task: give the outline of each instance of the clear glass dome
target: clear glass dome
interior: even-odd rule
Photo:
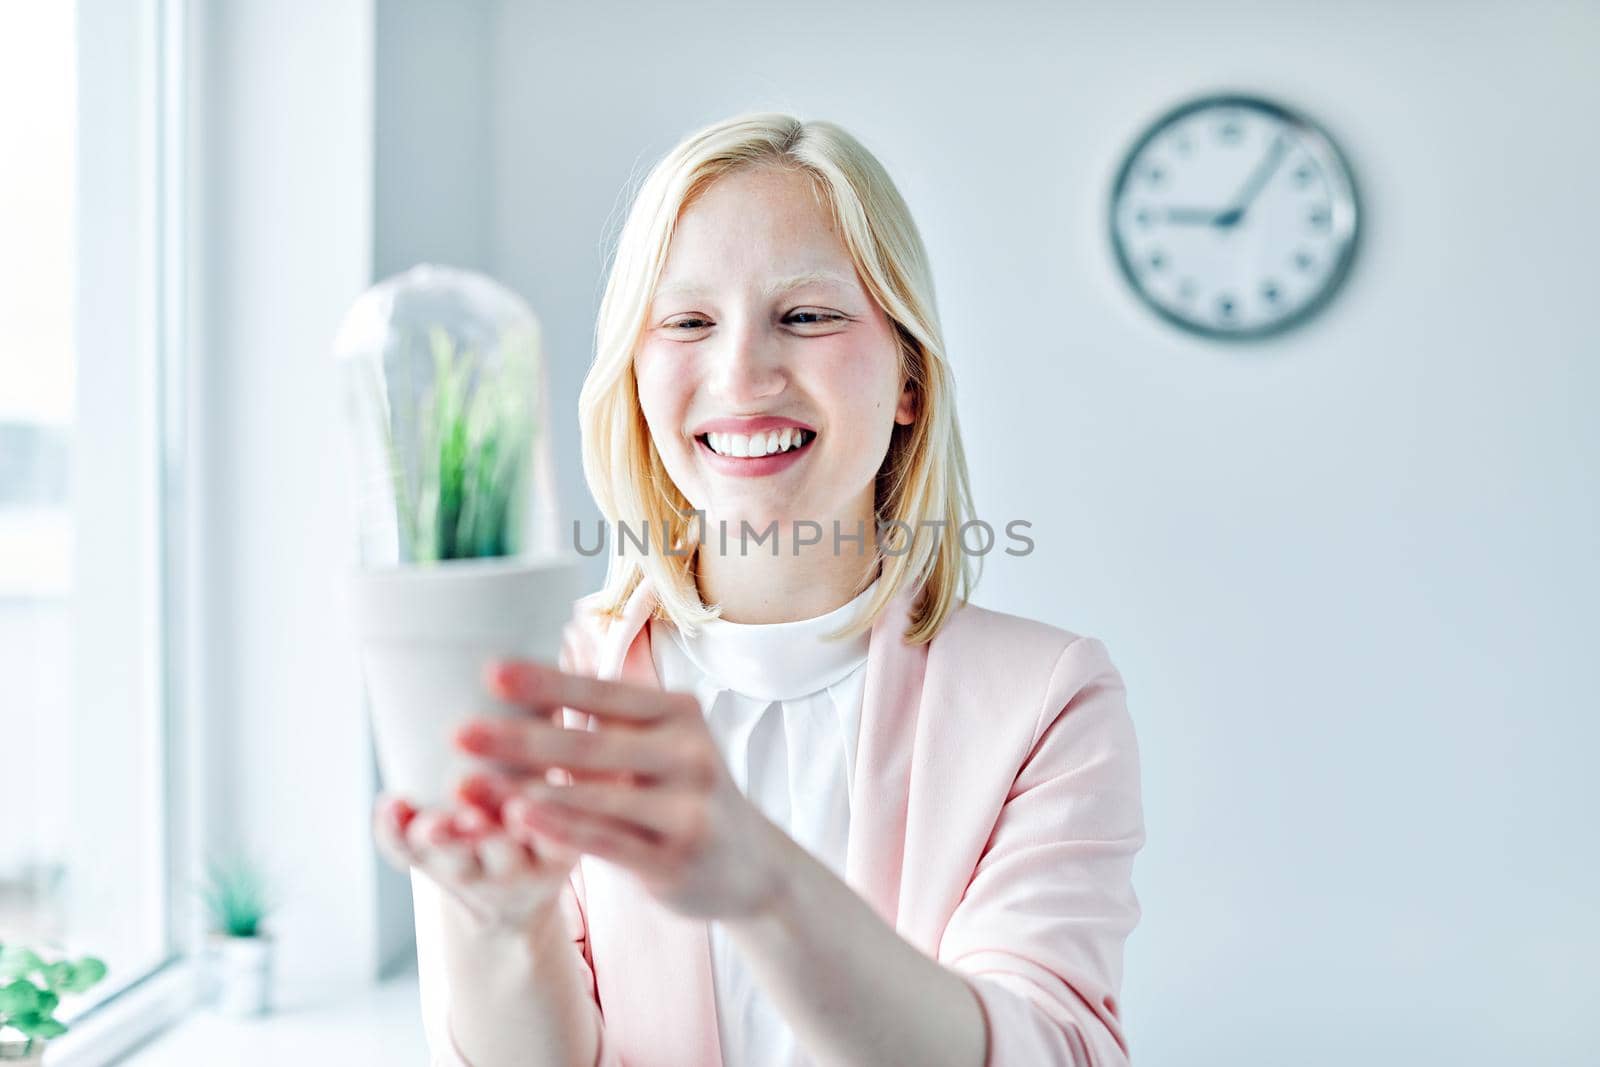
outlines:
[[[361,294],[346,314],[334,339],[352,468],[359,562],[366,567],[553,553],[557,546],[558,516],[548,430],[547,380],[538,321],[525,301],[484,274],[426,263],[383,281]]]

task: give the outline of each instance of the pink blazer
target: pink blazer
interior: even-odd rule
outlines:
[[[1130,872],[1144,838],[1137,746],[1121,677],[1099,639],[969,604],[956,610],[929,645],[903,643],[911,597],[903,593],[875,622],[870,641],[853,792],[856,799],[847,846],[846,881],[888,923],[925,954],[968,977],[990,1022],[986,1067],[1102,1067],[1129,1061],[1119,997],[1124,942],[1141,915]],[[721,1067],[706,922],[683,917],[660,904],[623,868],[586,854],[572,871],[565,911],[603,1025],[599,1063],[605,1067]],[[596,613],[598,593],[578,600],[562,654],[565,670],[657,686],[646,624],[655,600],[647,579],[614,621]],[[568,709],[566,725],[584,726],[589,717]]]

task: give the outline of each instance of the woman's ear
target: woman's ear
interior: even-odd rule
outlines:
[[[915,421],[916,409],[916,388],[908,379],[903,386],[894,421],[899,425],[910,425]]]

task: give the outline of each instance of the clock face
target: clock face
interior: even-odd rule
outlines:
[[[1256,338],[1276,333],[1305,319],[1331,296],[1346,274],[1357,234],[1357,207],[1351,174],[1331,141],[1311,124],[1280,106],[1252,97],[1220,96],[1193,101],[1157,120],[1129,153],[1114,185],[1111,206],[1111,237],[1123,272],[1140,296],[1165,319],[1204,336],[1233,339]]]

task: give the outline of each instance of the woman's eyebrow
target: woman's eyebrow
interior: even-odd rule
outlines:
[[[848,289],[854,289],[853,280],[847,279],[833,271],[821,270],[814,270],[773,281],[763,287],[763,294],[768,298],[813,284],[834,285]]]
[[[815,270],[773,280],[762,286],[762,296],[769,298],[810,285],[833,285],[849,290],[854,290],[854,281],[834,271]],[[690,282],[669,282],[657,287],[656,297],[687,296],[697,296],[710,292],[708,287]]]

